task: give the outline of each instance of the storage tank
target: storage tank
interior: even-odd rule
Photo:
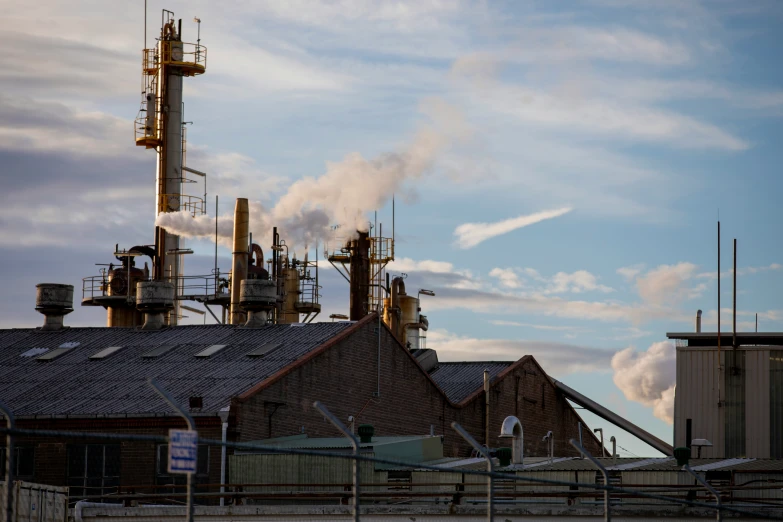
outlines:
[[[107,296],[120,297],[124,296],[128,299],[115,302],[111,301],[107,306],[107,327],[133,327],[141,325],[143,321],[143,315],[135,306],[136,287],[138,282],[147,280],[149,272],[147,267],[143,270],[134,266],[127,268],[127,261],[123,261],[125,265],[111,268],[108,273],[107,282]]]
[[[297,311],[296,304],[299,299],[300,290],[299,289],[299,274],[297,268],[287,262],[282,271],[284,291],[284,299],[282,312],[277,322],[283,324],[299,323],[299,312]]]

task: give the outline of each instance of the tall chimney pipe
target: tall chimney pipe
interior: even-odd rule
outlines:
[[[734,238],[733,243],[733,315],[732,319],[733,325],[733,340],[732,344],[733,350],[737,350],[736,327],[736,313],[737,291],[737,240],[738,239]]]
[[[701,331],[702,314],[702,310],[699,309],[697,312],[696,319],[696,333],[700,333]]]
[[[350,252],[350,304],[349,313],[351,321],[357,321],[361,319],[369,313],[370,271],[371,273],[370,260],[370,251],[371,243],[368,232],[364,232],[360,231],[355,239],[350,240],[349,246]]]
[[[485,445],[489,450],[490,444],[490,393],[489,395],[490,387],[490,378],[489,371],[485,369],[483,373],[484,383],[485,409]]]
[[[240,304],[241,282],[247,278],[248,268],[249,217],[248,198],[237,198],[235,208],[233,238],[233,261],[231,281],[231,295],[230,324],[236,325],[246,323],[246,315]]]

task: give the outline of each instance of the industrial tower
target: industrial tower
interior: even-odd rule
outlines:
[[[183,78],[203,74],[206,69],[206,48],[200,44],[200,20],[194,19],[199,25],[197,44],[182,42],[182,19],[175,23],[174,13],[163,9],[161,19],[161,31],[155,47],[143,50],[142,105],[136,120],[135,139],[137,145],[156,150],[158,159],[156,169],[156,217],[165,212],[189,211],[193,216],[206,213],[205,198],[183,194],[183,184],[195,181],[186,177],[185,171],[205,178],[205,174],[185,166],[185,137],[183,117]],[[152,279],[174,282],[178,296],[183,290],[183,254],[190,252],[183,249],[178,236],[158,227],[156,231],[155,246],[156,253]],[[179,313],[178,305],[171,314],[169,325],[176,325]]]

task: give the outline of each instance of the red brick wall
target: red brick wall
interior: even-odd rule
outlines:
[[[366,423],[374,425],[376,435],[428,434],[433,423],[437,434],[445,434],[444,449],[447,456],[467,456],[471,449],[450,425],[455,419],[480,442],[484,442],[484,398],[481,392],[463,408],[452,405],[384,326],[381,332],[381,363],[380,396],[374,397],[377,385],[377,322],[368,322],[348,337],[284,376],[244,402],[238,404],[238,429],[242,442],[297,434],[304,430],[310,437],[339,436],[339,432],[329,424],[312,405],[318,399],[347,426],[349,414],[356,418],[356,425]],[[503,419],[509,415],[516,415],[523,423],[526,455],[545,456],[548,448],[541,440],[548,430],[553,430],[555,439],[555,454],[559,456],[575,455],[576,451],[568,443],[568,439],[577,437],[578,417],[531,358],[527,358],[521,366],[492,386],[490,404],[491,446],[496,447],[510,445],[497,438]],[[601,451],[588,426],[583,426],[586,447],[595,454]],[[268,424],[272,413],[271,432]]]
[[[98,444],[119,444],[121,461],[120,482],[122,486],[136,486],[153,485],[155,481],[157,456],[156,450],[158,443],[153,441],[80,439],[52,436],[46,437],[18,437],[14,444],[35,447],[35,481],[39,483],[62,486],[67,484],[67,445],[91,443]],[[169,428],[185,429],[184,420],[177,418],[149,418],[145,419],[64,419],[19,420],[18,428],[136,435],[152,435],[167,436]],[[221,440],[221,429],[219,419],[202,419],[196,418],[196,425],[200,437]],[[221,454],[219,446],[212,446],[210,450],[209,477],[210,483],[219,483]]]

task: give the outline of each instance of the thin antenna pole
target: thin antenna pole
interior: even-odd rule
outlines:
[[[214,267],[214,271],[216,279],[216,283],[215,292],[217,295],[217,290],[218,266],[217,268],[218,260],[218,228],[219,210],[219,206],[218,195],[216,195],[215,210],[215,246]]]
[[[733,315],[732,319],[733,323],[733,334],[732,345],[734,350],[738,349],[737,348],[736,331],[736,322],[737,280],[737,240],[738,239],[734,238],[733,243]]]
[[[756,313],[755,316],[755,331],[757,334],[758,330],[758,313]]]
[[[718,359],[718,367],[719,371],[718,382],[718,405],[721,406],[721,372],[722,368],[721,349],[721,330],[720,326],[721,310],[721,283],[720,260],[720,221],[718,221],[718,236],[717,240],[718,248],[717,266],[718,264],[717,301],[718,310],[717,315],[717,337]]]
[[[147,45],[147,0],[145,0],[144,5],[144,47],[143,47],[146,51]]]
[[[391,254],[392,259],[394,258],[394,254],[395,234],[395,197],[393,194],[392,207],[392,212],[393,216],[392,223],[392,250]]]

